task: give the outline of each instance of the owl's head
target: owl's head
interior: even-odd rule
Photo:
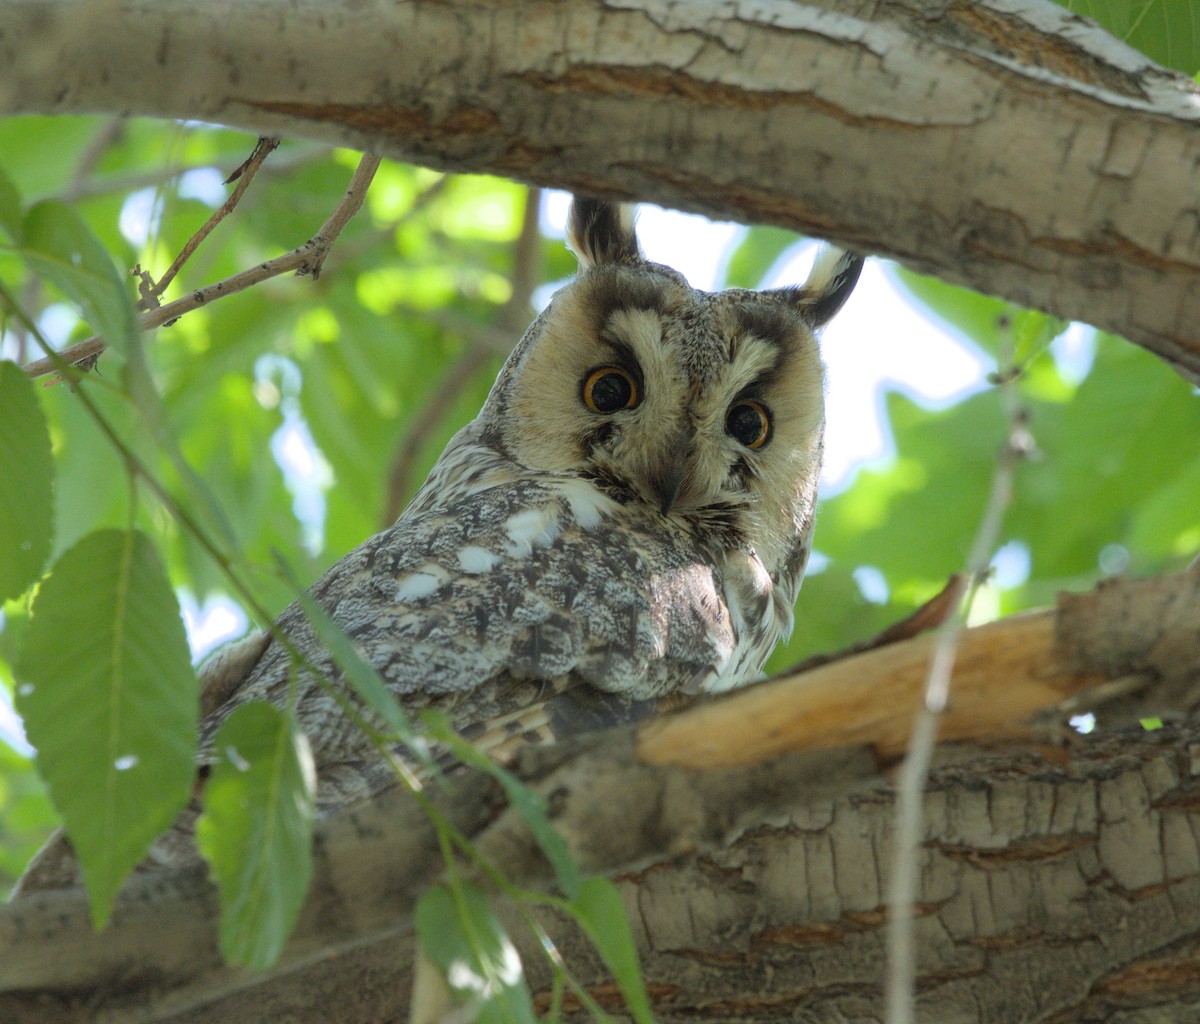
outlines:
[[[690,288],[680,273],[642,258],[629,207],[576,197],[570,212],[568,242],[580,260],[580,275],[557,294],[514,351],[483,414],[510,457],[531,469],[582,475],[594,480],[614,498],[692,532],[701,543],[754,547],[773,576],[796,554],[797,542],[811,527],[823,434],[823,370],[814,334],[839,310],[855,285],[863,259],[833,250],[803,286],[766,291],[730,290],[710,294]]]

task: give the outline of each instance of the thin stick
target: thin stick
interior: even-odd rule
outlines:
[[[188,241],[167,270],[150,291],[154,297],[161,296],[182,267],[208,235],[237,205],[269,154],[279,145],[280,137],[260,137],[249,157],[225,180],[224,185],[236,181],[236,187],[223,203]]]
[[[1002,322],[1000,334],[1007,343],[1001,355],[1001,370],[995,377],[1004,402],[1008,433],[993,475],[990,495],[972,546],[966,569],[969,586],[957,615],[950,616],[940,628],[925,683],[923,703],[916,716],[905,761],[900,773],[896,812],[896,829],[888,897],[889,915],[887,943],[889,958],[886,992],[886,1024],[913,1024],[915,1013],[916,956],[913,923],[914,906],[919,890],[919,841],[923,822],[922,801],[940,718],[948,703],[950,679],[967,615],[998,540],[1004,515],[1011,501],[1016,465],[1033,451],[1033,445],[1016,390],[1017,375],[1010,371],[1012,343]]]
[[[380,162],[380,157],[364,154],[344,195],[318,232],[302,245],[290,252],[193,292],[175,301],[144,312],[139,319],[140,330],[150,330],[172,322],[181,316],[216,299],[239,292],[266,280],[294,270],[299,275],[318,276],[324,261],[343,227],[361,206],[368,186]],[[58,354],[59,360],[73,365],[100,354],[107,346],[102,338],[95,336],[68,347]],[[27,364],[24,368],[29,377],[35,378],[57,371],[58,365],[53,358],[43,358]]]

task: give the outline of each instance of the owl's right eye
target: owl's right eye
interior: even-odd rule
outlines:
[[[618,367],[604,366],[591,371],[583,382],[581,392],[583,402],[589,410],[599,413],[610,413],[635,407],[639,400],[637,384],[631,375]]]

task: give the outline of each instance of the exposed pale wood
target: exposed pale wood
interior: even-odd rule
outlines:
[[[753,764],[785,753],[869,744],[884,758],[899,754],[904,749],[921,696],[936,634],[924,635],[828,664],[796,676],[785,676],[641,727],[637,753],[647,763],[701,768]],[[1029,738],[1033,714],[1097,683],[1102,676],[1078,673],[1060,661],[1055,648],[1055,611],[1044,610],[1011,617],[964,631],[956,663],[950,703],[942,721],[942,740]]]

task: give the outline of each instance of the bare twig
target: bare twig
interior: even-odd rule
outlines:
[[[184,314],[224,296],[233,294],[269,279],[291,271],[316,277],[339,233],[361,205],[367,188],[380,162],[380,157],[364,154],[345,193],[329,217],[315,235],[303,244],[290,252],[193,292],[172,302],[144,312],[139,319],[139,329],[149,330],[172,322]],[[102,352],[106,346],[103,339],[97,336],[72,345],[58,354],[58,361],[75,365]],[[43,358],[27,364],[24,368],[29,377],[38,377],[57,371],[59,363],[51,358]]]
[[[206,222],[188,241],[170,266],[150,291],[155,298],[161,296],[182,267],[217,224],[235,208],[268,155],[279,145],[280,139],[276,137],[260,137],[257,141],[251,155],[229,175],[224,184],[237,181],[235,188],[226,200],[209,218]]]
[[[485,332],[468,323],[458,323],[454,329],[465,331],[472,340],[472,345],[458,362],[448,372],[413,421],[413,425],[403,439],[392,461],[382,523],[384,527],[390,525],[402,510],[410,491],[417,460],[428,441],[439,428],[447,411],[452,409],[458,396],[492,355],[511,348],[518,333],[527,325],[538,271],[539,221],[541,189],[531,188],[527,194],[521,230],[514,244],[510,297],[498,315],[496,329]]]
[[[1004,402],[1008,430],[993,476],[991,490],[966,566],[967,589],[957,615],[949,616],[940,628],[929,665],[922,703],[913,726],[908,751],[900,773],[896,809],[896,830],[889,883],[888,968],[885,1018],[888,1024],[913,1024],[916,968],[913,915],[919,880],[918,852],[923,819],[922,800],[940,719],[948,704],[950,679],[967,615],[996,546],[1005,513],[1011,501],[1016,465],[1033,451],[1033,443],[1016,390],[1017,375],[1009,371],[1013,361],[1011,333],[1006,319],[999,325],[1003,348],[996,380]]]

